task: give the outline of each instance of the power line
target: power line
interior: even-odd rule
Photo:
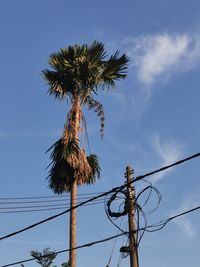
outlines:
[[[65,209],[67,207],[61,207],[59,208],[51,208],[41,209],[27,210],[11,211],[4,211],[0,212],[0,214],[13,214],[24,213],[35,212],[46,211],[61,210]]]
[[[65,206],[65,207],[67,206],[65,202],[64,204],[58,204],[42,205],[38,205],[28,206],[24,206],[8,207],[0,207],[0,210],[5,210],[20,209],[35,208],[39,208],[52,207],[56,207],[61,206],[59,207]]]
[[[200,206],[196,206],[198,207],[193,208],[177,214],[168,218],[164,220],[162,220],[154,224],[147,226],[146,229],[148,232],[153,232],[158,231],[162,229],[166,226],[166,224],[175,219],[179,217],[183,216],[187,214],[195,211],[199,209],[200,209]],[[147,230],[150,228],[157,228],[152,230]]]
[[[0,205],[2,205],[9,204],[7,205],[16,204],[27,204],[42,203],[50,203],[61,202],[65,202],[70,200],[68,199],[57,199],[55,200],[41,200],[37,201],[39,200],[33,201],[12,201],[0,202]],[[77,199],[79,199],[78,197]]]
[[[110,193],[114,192],[117,189],[115,188],[114,188],[109,191],[101,194],[97,196],[95,196],[87,200],[82,202],[75,206],[55,215],[49,217],[38,222],[28,226],[19,230],[6,235],[2,237],[0,237],[0,241],[6,239],[10,237],[18,234],[31,229],[39,225],[56,218],[61,216],[71,211],[72,210],[84,205],[97,199],[101,197],[103,197]]]
[[[21,207],[15,207],[17,206],[9,207],[4,207],[2,208],[3,205],[11,205],[24,204],[47,203],[54,203],[52,204],[44,205],[37,205],[32,207],[46,207],[58,205],[64,205],[69,204],[69,200],[67,204],[66,200],[46,200],[44,201],[25,201],[9,202],[0,202],[0,210],[3,209],[19,208],[20,208],[20,209],[25,207],[30,208],[33,206],[28,205]],[[58,204],[57,204],[53,204],[55,203],[57,202],[62,202]],[[82,198],[85,199],[90,199],[88,198]],[[76,199],[79,200],[79,198]],[[96,201],[98,201],[97,199]],[[79,202],[80,204],[80,201]]]
[[[200,206],[198,206],[196,207],[191,209],[183,212],[175,215],[169,218],[168,217],[168,221],[170,221],[176,218],[187,214],[195,211],[199,209],[200,209]]]
[[[121,236],[126,235],[130,232],[128,232],[127,231],[116,235],[99,240],[84,244],[71,249],[72,250],[77,249],[75,250],[79,249],[92,246],[101,243],[106,242]],[[159,224],[164,223],[164,225],[162,228],[170,221],[179,217],[183,216],[187,214],[195,211],[199,209],[200,209],[200,206],[196,206],[198,207],[193,208],[168,218],[168,219],[160,221]],[[7,267],[15,265],[20,264],[27,262],[33,261],[36,259],[34,258],[30,258],[28,259],[19,261],[9,264],[1,266],[2,267]],[[65,249],[67,250],[63,250],[52,253],[54,254],[59,254],[70,251],[70,249]],[[156,226],[154,225],[158,225],[158,223],[151,225],[144,228],[151,228]],[[145,229],[143,228],[141,228],[136,230],[137,232]],[[46,257],[52,254],[51,252],[51,254],[40,256],[42,257]],[[161,230],[160,228],[159,230]]]
[[[54,198],[65,198],[70,196],[68,195],[61,195],[57,196],[53,195],[54,196],[41,196],[25,197],[0,197],[0,200],[18,200],[22,199],[20,200],[25,199],[43,199],[47,198],[45,199]],[[103,193],[101,192],[97,192],[95,193],[79,193],[78,196],[84,196],[89,195],[87,196],[99,194]]]
[[[6,239],[10,237],[18,234],[31,229],[35,227],[48,221],[52,220],[65,214],[71,211],[72,210],[82,206],[97,199],[108,195],[109,194],[116,192],[121,190],[127,186],[127,183],[124,184],[124,185],[116,187],[110,190],[93,197],[87,200],[82,202],[75,206],[55,215],[49,217],[38,222],[21,229],[17,231],[11,233],[0,238],[0,241]],[[188,157],[173,163],[173,164],[168,165],[161,168],[145,174],[143,175],[137,176],[136,178],[132,179],[130,183],[132,183],[141,180],[146,177],[152,175],[156,173],[161,172],[167,169],[183,163],[185,162],[193,159],[200,156],[200,153],[196,153]]]
[[[53,254],[56,255],[54,254],[59,254],[70,251],[71,250],[75,250],[87,247],[90,247],[97,244],[109,241],[118,237],[122,236],[126,234],[128,234],[128,232],[123,232],[125,233],[122,233],[112,236],[99,240],[84,244],[85,245],[81,245],[71,249],[67,249],[51,253],[47,255],[42,255],[41,258],[46,257],[47,257]],[[25,260],[19,261],[5,265],[0,266],[2,267],[7,267],[28,262],[36,260],[35,258],[30,258]]]
[[[43,200],[27,201],[12,201],[0,202],[0,209],[1,207],[1,206],[5,205],[9,205],[24,204],[30,204],[45,203],[59,203],[57,202],[65,203],[70,202],[70,199],[57,199],[53,200]],[[77,198],[77,200],[85,200],[90,198],[88,197],[79,197],[81,198]]]
[[[117,237],[114,241],[110,256],[107,265],[106,263],[106,267],[109,267],[112,259],[113,255],[117,240]],[[122,217],[119,228],[121,227],[123,219],[123,217]],[[118,233],[121,232],[118,228]]]
[[[59,205],[56,205],[56,208],[46,208],[36,209],[20,210],[5,211],[0,211],[0,214],[5,214],[22,213],[33,212],[46,211],[59,210],[69,208],[69,206],[66,206],[66,203],[64,207]],[[93,203],[89,203],[84,205],[84,206],[88,206],[100,204],[104,203],[104,201],[96,201]],[[28,206],[27,207],[28,209]],[[0,209],[1,210],[1,207]]]
[[[200,152],[195,154],[194,154],[188,157],[181,160],[175,162],[169,165],[167,165],[163,167],[153,171],[140,176],[138,176],[131,181],[134,182],[144,179],[142,178],[144,178],[152,175],[163,171],[173,167],[181,164],[187,161],[191,160],[200,156]]]

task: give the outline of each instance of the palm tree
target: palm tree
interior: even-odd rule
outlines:
[[[77,185],[88,184],[94,183],[96,179],[100,177],[100,168],[98,162],[97,156],[93,154],[87,157],[84,148],[80,146],[79,139],[82,125],[86,125],[82,109],[84,105],[90,110],[94,111],[100,117],[101,123],[101,135],[103,135],[104,121],[104,112],[102,104],[94,98],[100,90],[115,88],[115,81],[126,78],[127,65],[129,60],[125,54],[120,56],[118,50],[106,60],[107,56],[104,46],[101,42],[94,41],[91,45],[80,45],[70,46],[59,50],[59,52],[51,54],[48,61],[50,68],[42,71],[44,79],[46,80],[49,88],[48,93],[59,100],[68,100],[71,106],[70,110],[68,113],[62,136],[57,142],[50,147],[52,160],[48,178],[49,182],[49,187],[56,193],[60,194],[67,191],[71,192],[71,208],[76,206],[76,199]],[[70,214],[70,248],[76,247],[76,211],[74,208]],[[76,267],[76,251],[72,250],[69,257],[70,267]]]

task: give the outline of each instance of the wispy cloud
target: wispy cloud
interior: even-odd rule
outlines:
[[[153,148],[160,159],[161,163],[163,166],[168,165],[180,159],[183,153],[183,149],[182,146],[173,140],[172,139],[163,141],[160,140],[162,139],[158,136],[160,135],[155,135],[152,142]],[[153,176],[152,175],[151,182],[155,183],[161,179],[170,172],[172,171],[172,169],[168,169]]]
[[[163,34],[148,35],[136,38],[126,38],[125,43],[127,46],[128,53],[130,57],[134,59],[133,63],[138,78],[146,87],[150,87],[157,79],[165,77],[172,77],[173,74],[180,72],[184,72],[193,69],[196,65],[200,63],[200,35],[182,34],[177,34],[161,33]]]
[[[187,215],[180,217],[172,221],[179,227],[179,228],[183,233],[185,235],[190,238],[195,236],[195,233],[196,235],[194,224],[193,226],[192,222]],[[186,211],[187,210],[194,208],[194,207],[199,205],[199,201],[197,201],[197,198],[193,196],[194,197],[189,198],[182,203],[179,208],[178,208],[170,213],[170,216],[174,216],[175,215]]]

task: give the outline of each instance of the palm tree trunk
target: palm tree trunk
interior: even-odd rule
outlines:
[[[70,267],[76,267],[76,250],[74,249],[72,249],[76,247],[76,209],[71,209],[76,206],[77,194],[77,183],[76,179],[75,179],[72,184],[71,189],[71,195],[70,206],[71,210],[70,215],[70,236],[69,245],[70,249],[69,254],[69,259]],[[78,141],[79,134],[80,122],[80,100],[81,99],[78,98],[74,99],[73,108],[75,113],[74,116],[75,124],[74,122],[75,132],[75,137]]]
[[[72,209],[70,213],[70,236],[69,245],[70,249],[69,256],[70,267],[76,267],[76,250],[71,250],[71,249],[76,247],[76,209]],[[75,206],[76,206],[77,186],[77,185],[76,181],[74,181],[71,188],[71,195],[70,208],[72,208]]]

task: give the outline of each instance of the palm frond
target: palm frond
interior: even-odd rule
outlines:
[[[70,140],[69,139],[67,143],[64,142],[62,138],[61,138],[53,144],[46,152],[47,153],[51,151],[52,151],[50,156],[52,160],[59,158],[67,159],[71,154],[76,153],[79,151],[78,143],[76,139],[75,138]]]
[[[107,55],[103,43],[95,41],[90,45],[85,45],[87,44],[70,46],[59,50],[59,52],[50,54],[49,63],[52,70],[43,70],[43,77],[48,82],[49,88],[49,94],[60,100],[71,97],[73,100],[73,96],[78,95],[83,101],[88,96],[92,96],[93,93],[97,93],[98,89],[105,88],[115,87],[115,81],[119,79],[124,79],[127,74],[127,65],[129,60],[127,56],[124,54],[120,56],[118,51],[107,60],[106,59]]]
[[[68,73],[64,72],[64,73],[57,71],[57,72],[53,70],[53,71],[46,69],[42,71],[42,75],[44,79],[45,80],[46,80],[49,87],[48,91],[49,95],[53,95],[56,99],[61,100],[62,100],[69,97],[75,86],[73,79],[70,78],[70,73]]]
[[[91,155],[87,156],[87,160],[90,166],[92,171],[90,176],[89,176],[87,180],[87,184],[94,184],[96,182],[96,178],[100,178],[101,169],[99,164],[98,157],[94,154],[89,154]]]
[[[53,191],[54,193],[61,194],[67,191],[71,190],[72,184],[76,179],[77,185],[81,185],[87,183],[88,177],[90,177],[92,172],[91,168],[88,162],[84,149],[78,149],[76,141],[72,144],[73,140],[69,141],[68,143],[64,142],[63,138],[61,138],[53,146],[52,145],[48,151],[52,150],[51,155],[51,164],[47,167],[50,167],[48,178],[47,176],[49,186]]]
[[[74,170],[70,165],[68,162],[68,158],[73,154],[78,151],[77,142],[73,140],[72,140],[67,143],[63,143],[63,139],[60,139],[52,145],[47,151],[47,152],[52,151],[50,156],[51,158],[51,162],[49,166],[48,167],[52,166],[51,167],[48,177],[47,176],[49,186],[54,192],[58,194],[62,194],[62,193],[70,190],[74,177]]]
[[[103,86],[105,86],[109,89],[111,87],[115,87],[115,80],[123,79],[126,78],[127,74],[127,70],[129,59],[124,53],[122,56],[119,56],[119,51],[116,51],[114,55],[110,57],[110,59],[105,62],[105,66],[103,71],[102,74],[102,78]]]
[[[100,66],[104,60],[106,58],[107,54],[104,47],[104,44],[100,42],[96,41],[94,41],[90,46],[88,49],[87,56],[87,58],[90,63],[91,68],[95,68]]]
[[[71,187],[74,180],[74,171],[65,160],[59,160],[59,161],[54,163],[54,164],[49,172],[49,176],[47,177],[48,181],[48,185],[51,190],[55,193],[57,194],[61,194],[71,190]]]

